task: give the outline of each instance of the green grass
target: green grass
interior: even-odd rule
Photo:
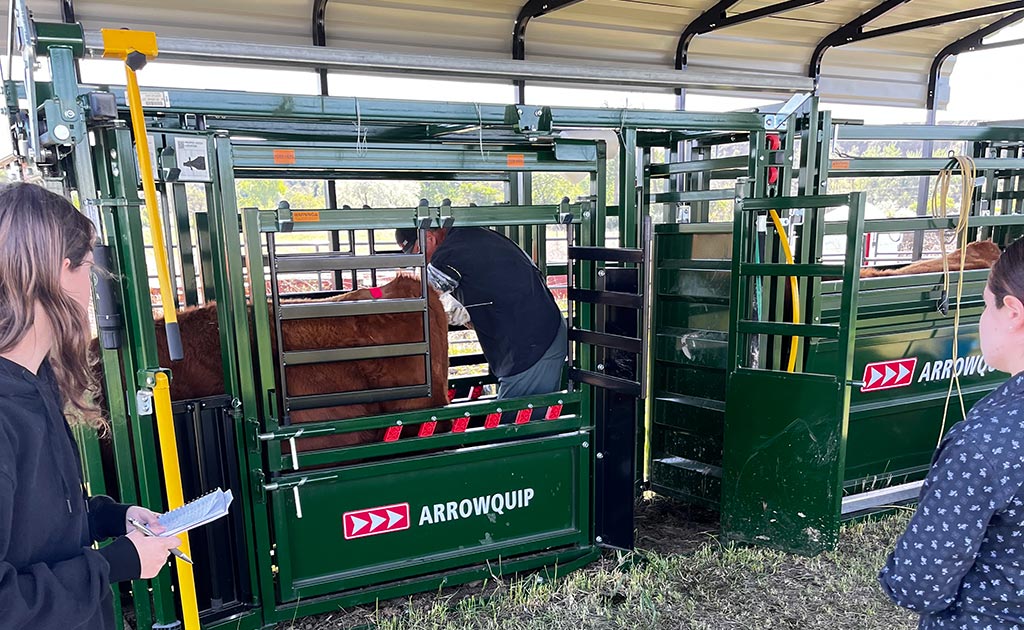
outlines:
[[[426,629],[499,629],[652,628],[709,630],[759,628],[897,630],[917,628],[917,617],[890,604],[877,585],[877,572],[909,517],[906,513],[845,526],[838,549],[810,559],[765,549],[720,543],[715,533],[716,523],[706,514],[694,513],[661,499],[639,506],[636,554],[607,552],[601,560],[554,582],[542,582],[534,575],[489,581],[309,618],[281,626],[296,630],[329,629],[362,626],[383,630]]]

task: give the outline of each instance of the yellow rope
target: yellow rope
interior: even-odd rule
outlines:
[[[789,240],[777,211],[772,208],[769,212],[779,236],[781,245],[788,264],[795,264]],[[792,323],[800,324],[800,302],[797,276],[789,276],[791,286],[792,318]],[[793,335],[791,341],[787,372],[795,372],[799,338]]]
[[[963,417],[967,416],[956,364],[958,349],[958,338],[967,244],[969,219],[972,202],[976,168],[974,160],[966,156],[957,156],[953,159],[956,163],[956,167],[943,168],[938,175],[932,197],[933,212],[937,213],[940,218],[946,219],[948,215],[947,207],[949,191],[956,169],[960,171],[962,187],[958,219],[955,232],[960,251],[960,272],[956,296],[956,309],[954,313],[952,351],[953,370],[944,405],[943,415],[938,440],[940,444],[945,431],[949,405],[955,383]],[[946,253],[945,228],[940,231],[940,246],[942,255],[944,280],[943,291],[948,301],[950,278],[949,261]]]

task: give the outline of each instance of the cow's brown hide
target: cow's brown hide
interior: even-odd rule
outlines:
[[[943,262],[941,257],[931,259],[921,260],[899,268],[891,269],[865,268],[861,269],[861,278],[866,278],[943,272]],[[991,268],[1002,252],[994,242],[986,240],[969,243],[966,250],[965,270]],[[961,252],[957,249],[948,255],[949,267],[951,271],[959,271]]]
[[[181,310],[178,317],[184,352],[184,360],[171,362],[168,355],[163,320],[155,322],[159,364],[172,370],[171,400],[184,400],[224,394],[224,387],[217,303]],[[423,316],[420,312],[287,320],[281,322],[285,351],[339,348],[423,342]],[[421,355],[293,366],[286,368],[289,396],[299,396],[415,385],[425,382],[424,361]],[[432,375],[431,397],[427,397],[295,411],[290,416],[293,423],[336,420],[444,406],[447,402],[448,354],[446,315],[436,293],[428,288],[428,307],[430,326],[429,345]],[[312,450],[372,442],[380,439],[381,431],[369,430],[338,435],[312,436],[298,441],[299,450]],[[380,299],[418,298],[421,294],[421,281],[411,276],[400,276],[380,288]],[[343,302],[374,299],[369,289],[359,289],[325,300],[297,300],[288,302]],[[277,339],[271,339],[276,356]]]

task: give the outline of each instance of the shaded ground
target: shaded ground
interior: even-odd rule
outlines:
[[[809,559],[769,550],[720,544],[716,536],[716,516],[659,499],[642,505],[638,512],[637,554],[606,553],[600,561],[553,583],[543,583],[528,575],[514,580],[493,580],[387,602],[375,607],[359,607],[299,620],[280,626],[289,630],[338,629],[362,626],[384,630],[414,629],[498,629],[655,628],[701,630],[727,630],[747,628],[885,630],[916,629],[917,617],[892,605],[882,595],[876,583],[877,571],[908,519],[907,513],[845,527],[838,550]]]

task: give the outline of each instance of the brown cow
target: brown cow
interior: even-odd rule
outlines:
[[[162,318],[156,322],[156,335],[160,365],[172,369],[171,394],[172,400],[186,400],[225,393],[216,302],[202,306],[186,309],[177,313],[185,357],[180,361],[169,361]],[[419,312],[287,320],[281,323],[285,351],[343,348],[423,342],[423,315]],[[286,368],[289,396],[298,396],[415,385],[425,382],[423,358],[418,355],[293,366]],[[428,288],[428,300],[432,385],[430,397],[359,404],[291,412],[290,417],[294,423],[345,419],[437,407],[447,404],[448,353],[447,318],[436,293]],[[380,440],[381,431],[371,430],[338,435],[303,438],[298,443],[299,451],[359,444]],[[380,299],[415,298],[421,295],[420,279],[402,275],[380,288]],[[323,301],[375,300],[369,289],[359,289]],[[290,303],[313,301],[297,300]]]
[[[869,267],[861,269],[861,278],[865,278],[943,272],[943,262],[941,257],[929,259],[921,260],[902,267],[891,269],[881,269]],[[968,243],[964,270],[991,268],[1000,255],[1002,250],[992,241],[987,240]],[[961,253],[958,249],[947,255],[950,271],[959,271]]]

